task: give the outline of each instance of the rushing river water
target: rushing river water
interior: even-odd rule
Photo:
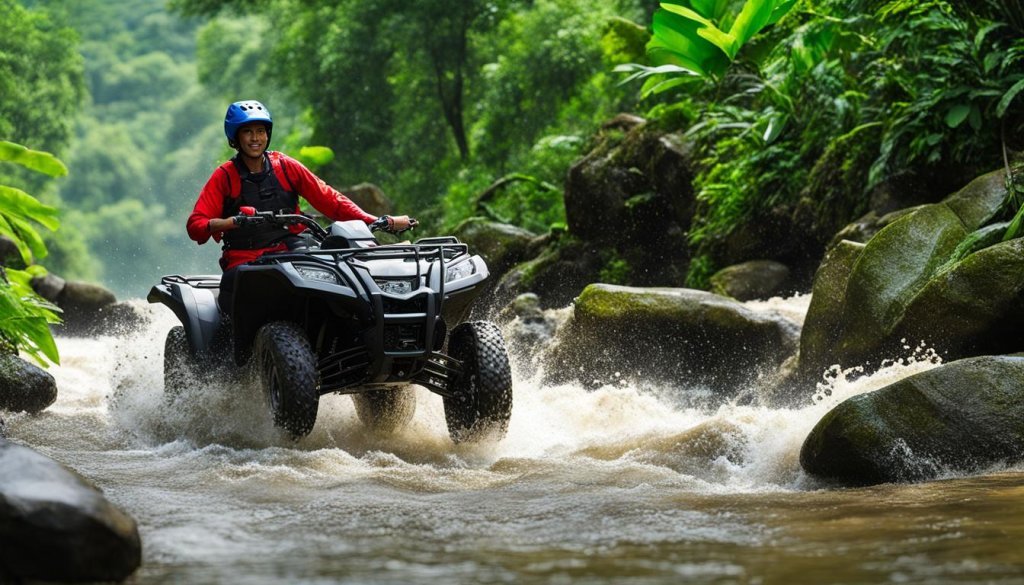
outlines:
[[[250,388],[232,381],[197,392],[187,408],[167,406],[162,397],[163,338],[175,318],[163,307],[146,307],[153,324],[127,336],[58,340],[63,364],[52,369],[59,385],[59,400],[40,416],[8,415],[9,435],[70,466],[103,488],[108,498],[138,519],[144,550],[144,564],[132,581],[140,583],[1015,583],[1024,584],[1024,474],[1021,467],[918,484],[838,490],[804,475],[797,460],[802,441],[819,418],[842,400],[936,365],[927,359],[896,364],[875,375],[849,381],[841,376],[800,409],[728,405],[695,410],[677,399],[686,389],[640,389],[620,384],[589,390],[574,386],[545,386],[517,376],[509,437],[495,446],[454,446],[447,437],[440,397],[421,391],[413,424],[395,436],[371,436],[363,429],[347,396],[324,397],[314,433],[294,444],[271,428],[260,397]]]

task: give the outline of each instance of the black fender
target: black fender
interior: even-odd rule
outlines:
[[[240,366],[247,362],[258,328],[267,323],[276,320],[294,321],[308,328],[309,324],[304,316],[307,301],[312,298],[322,298],[327,305],[337,310],[345,307],[368,315],[369,308],[365,302],[360,302],[358,293],[349,284],[351,279],[344,275],[337,284],[312,281],[302,278],[291,263],[278,263],[262,265],[243,265],[238,268],[234,289],[232,325],[235,363]]]
[[[217,302],[218,287],[195,288],[186,282],[177,282],[166,279],[153,287],[146,298],[151,303],[161,303],[169,307],[181,322],[193,351],[198,356],[207,355],[211,350],[211,344],[221,323],[221,315]]]

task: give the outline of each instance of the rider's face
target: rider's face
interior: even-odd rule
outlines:
[[[237,140],[240,152],[244,155],[253,158],[261,156],[267,147],[269,138],[268,137],[266,126],[261,123],[252,123],[241,127],[238,131],[237,136]]]

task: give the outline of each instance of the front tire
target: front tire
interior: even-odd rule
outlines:
[[[484,438],[499,440],[506,434],[512,406],[512,376],[507,351],[499,329],[495,324],[485,321],[462,323],[453,330],[449,342],[449,355],[463,364],[463,372],[453,383],[454,396],[444,398],[444,410],[450,435],[456,443]]]
[[[315,424],[319,399],[317,362],[305,332],[295,323],[283,321],[267,323],[258,330],[254,345],[254,357],[261,384],[276,426],[287,431],[296,439],[309,434]]]
[[[359,394],[353,394],[352,397],[358,417],[363,424],[373,431],[384,434],[389,434],[405,426],[412,418],[415,412],[416,405],[415,394],[412,388],[402,388],[377,390]]]

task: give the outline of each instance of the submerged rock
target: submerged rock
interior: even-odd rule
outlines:
[[[6,410],[15,412],[24,411],[34,414],[46,408],[56,400],[57,394],[56,382],[52,375],[39,367],[23,360],[16,355],[0,352],[0,410]]]
[[[780,315],[755,312],[734,300],[699,290],[663,288],[638,288],[592,283],[577,299],[570,322],[560,331],[558,342],[547,365],[547,375],[551,381],[613,382],[621,378],[639,379],[692,387],[700,384],[720,393],[738,393],[744,385],[764,372],[773,370],[795,351],[800,327]]]
[[[800,456],[801,466],[810,474],[852,485],[925,480],[953,472],[973,472],[999,464],[1012,465],[1024,459],[1024,356],[985,356],[957,361],[907,378],[877,391],[848,399],[831,411],[818,423],[804,442]]]
[[[131,575],[141,563],[141,543],[135,521],[103,497],[100,491],[74,472],[29,448],[0,440],[0,578],[20,580],[39,580],[65,582],[100,581],[120,581]]]

